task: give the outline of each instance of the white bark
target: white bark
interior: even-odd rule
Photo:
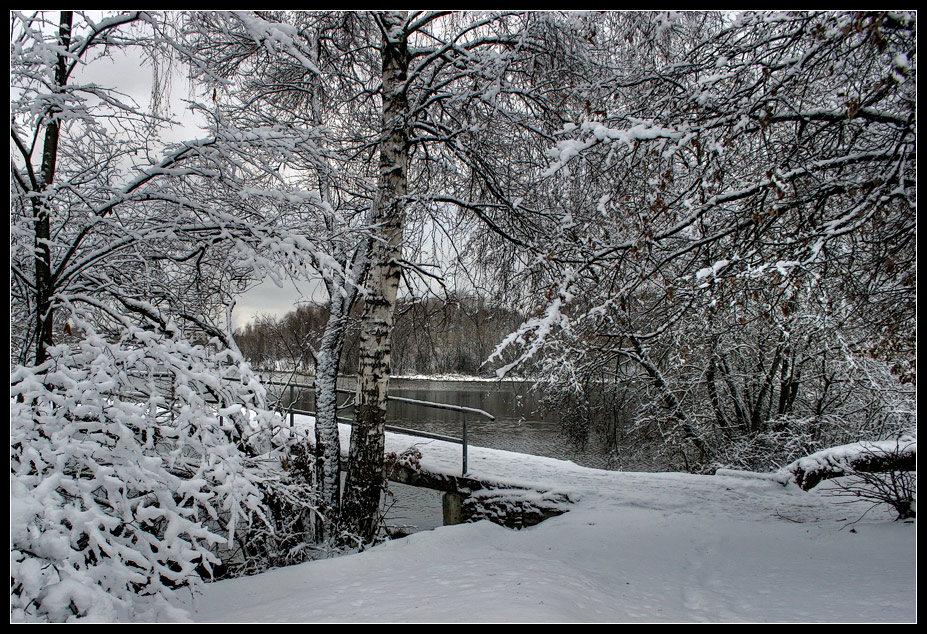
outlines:
[[[346,481],[343,514],[348,528],[367,542],[375,538],[383,476],[387,392],[390,369],[390,340],[399,282],[403,216],[407,187],[408,144],[409,138],[406,119],[407,99],[405,84],[409,63],[407,44],[402,30],[406,17],[405,12],[389,12],[375,16],[384,33],[382,49],[382,126],[383,132],[379,143],[380,169],[373,219],[376,233],[371,245],[370,264],[365,286],[366,291],[359,356],[356,416],[350,444],[350,470]]]
[[[316,423],[315,428],[316,450],[316,481],[322,504],[322,513],[326,521],[319,531],[317,537],[323,539],[332,534],[332,524],[337,522],[340,514],[340,475],[341,471],[340,440],[337,417],[337,398],[336,387],[339,364],[345,340],[345,331],[350,311],[357,293],[357,284],[367,265],[367,248],[364,244],[356,251],[352,264],[346,271],[349,279],[329,282],[330,304],[330,315],[324,331],[317,357],[315,388],[316,400]]]

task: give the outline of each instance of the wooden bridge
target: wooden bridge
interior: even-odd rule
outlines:
[[[460,476],[444,471],[424,469],[420,462],[421,454],[417,449],[411,448],[398,454],[390,452],[386,457],[385,470],[390,481],[411,486],[431,489],[442,493],[443,524],[448,525],[485,519],[514,529],[534,525],[546,519],[566,512],[571,502],[568,496],[519,485],[468,476],[468,450],[467,417],[474,416],[495,421],[494,415],[480,409],[393,396],[387,396],[388,400],[429,408],[461,412],[462,433],[460,438],[388,425],[387,432],[453,443],[461,445],[461,465]],[[291,425],[295,425],[295,415],[314,416],[314,411],[295,408],[301,390],[314,390],[313,384],[267,381],[266,385],[280,386],[284,388],[276,399],[277,410],[289,416]],[[341,424],[352,425],[353,419],[338,417]],[[342,442],[343,458],[347,457],[347,443]],[[349,398],[338,409],[351,407]],[[354,391],[338,389],[339,393],[351,395]]]
[[[417,487],[423,487],[442,492],[442,510],[444,526],[485,519],[510,528],[521,528],[537,524],[543,520],[567,512],[571,500],[564,494],[555,494],[537,489],[474,478],[429,471],[403,460],[401,453],[398,459],[387,460],[387,474],[390,481]]]

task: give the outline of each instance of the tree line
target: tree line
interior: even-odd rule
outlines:
[[[485,299],[473,296],[452,297],[445,299],[398,299],[392,337],[391,372],[398,375],[434,375],[451,374],[475,376],[493,376],[493,368],[483,364],[499,342],[523,322],[524,316],[515,311],[491,304]],[[319,344],[328,313],[326,305],[309,303],[280,317],[260,316],[235,330],[234,337],[242,354],[255,370],[293,372],[311,375],[316,371],[312,352]],[[351,374],[356,370],[359,344],[357,322],[361,312],[360,306],[354,306],[351,315],[353,322],[346,330],[346,344],[339,366],[339,373]]]

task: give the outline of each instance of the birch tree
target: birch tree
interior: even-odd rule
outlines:
[[[276,124],[285,125],[298,136],[312,135],[314,142],[302,144],[281,169],[288,181],[314,193],[320,202],[312,231],[319,248],[305,253],[310,269],[306,275],[320,281],[327,292],[327,321],[316,337],[299,342],[300,349],[312,356],[315,373],[316,420],[315,431],[314,476],[322,511],[315,538],[320,541],[339,536],[341,497],[341,451],[337,415],[336,385],[348,319],[368,266],[370,202],[376,171],[367,165],[375,150],[367,98],[372,53],[368,50],[366,30],[372,26],[352,14],[259,12],[253,13],[195,13],[185,16],[187,30],[196,43],[195,66],[201,69],[200,78],[212,85],[219,109],[240,128]]]
[[[408,33],[404,31],[407,13],[388,13],[373,16],[383,38],[380,52],[382,60],[382,129],[379,142],[379,172],[371,219],[377,228],[371,244],[370,265],[366,279],[359,356],[356,412],[350,447],[350,468],[345,486],[344,518],[351,530],[367,541],[376,535],[383,480],[387,391],[390,371],[390,340],[399,285],[403,222],[408,173],[409,139],[407,118],[408,98],[406,93],[409,67]]]
[[[547,212],[519,210],[533,190],[506,161],[506,153],[519,154],[538,167],[548,140],[561,121],[550,99],[554,89],[541,90],[532,84],[557,65],[544,45],[555,26],[542,16],[437,12],[419,13],[260,13],[195,16],[195,20],[213,23],[214,35],[204,38],[201,48],[219,78],[230,78],[242,71],[233,85],[250,95],[241,101],[281,121],[327,129],[320,149],[333,169],[310,165],[301,177],[316,179],[318,190],[341,218],[347,208],[361,201],[372,233],[366,258],[335,256],[340,265],[331,269],[364,273],[364,266],[352,267],[349,262],[369,262],[365,278],[346,276],[330,286],[330,300],[347,308],[359,282],[364,306],[360,382],[356,399],[359,424],[355,428],[345,496],[347,526],[368,541],[373,538],[383,476],[382,452],[392,315],[402,275],[441,279],[439,263],[419,260],[403,229],[404,223],[441,229],[461,226],[451,213],[470,216],[511,245],[530,245],[524,237],[542,224]],[[337,513],[337,429],[334,416],[334,392],[326,388],[317,394],[320,405],[317,444],[319,471],[328,508]],[[344,328],[332,327],[319,359],[336,359]],[[327,376],[316,385],[333,387],[337,363],[321,364]],[[509,129],[520,138],[510,146],[502,146],[493,138]],[[464,254],[459,237],[448,232],[447,241]]]
[[[538,172],[525,167],[538,164],[542,139],[550,139],[560,119],[551,97],[555,92],[545,88],[544,61],[554,56],[545,45],[556,42],[557,21],[534,15],[432,12],[388,13],[372,15],[382,38],[379,48],[381,64],[381,129],[378,135],[379,174],[372,210],[376,232],[371,243],[370,266],[365,282],[355,427],[352,431],[350,461],[343,510],[347,525],[366,542],[374,538],[383,478],[384,431],[390,362],[390,340],[396,299],[403,270],[421,273],[425,267],[410,261],[411,252],[403,250],[403,227],[412,217],[443,226],[448,213],[470,217],[474,223],[503,238],[505,246],[516,245],[524,249],[522,257],[533,257],[534,244],[524,238],[546,225],[547,212],[526,207]],[[508,161],[523,158],[527,163],[514,170]],[[460,236],[448,236],[451,243],[460,244]],[[510,145],[500,144],[499,138],[509,139]]]

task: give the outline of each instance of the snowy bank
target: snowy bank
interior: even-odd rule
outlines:
[[[380,545],[364,553],[271,571],[258,576],[207,584],[195,618],[204,622],[496,622],[785,621],[916,621],[916,522],[892,522],[892,514],[876,509],[851,526],[869,505],[837,503],[822,486],[808,493],[770,479],[668,473],[622,473],[583,468],[569,462],[471,447],[471,475],[490,478],[508,474],[506,479],[562,492],[578,501],[570,512],[529,529],[514,532],[486,522],[446,527]],[[459,468],[459,446],[390,434],[387,451],[401,450],[414,442],[423,452],[422,465],[434,469],[446,458]]]

